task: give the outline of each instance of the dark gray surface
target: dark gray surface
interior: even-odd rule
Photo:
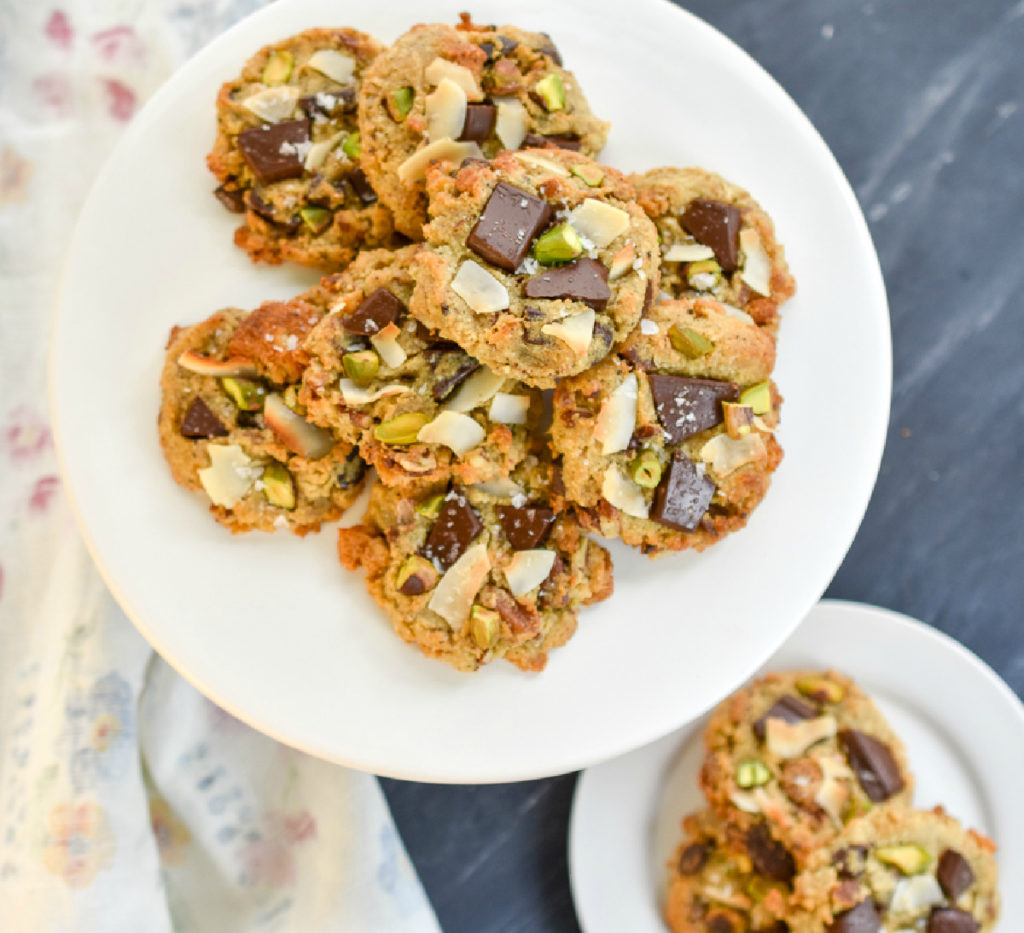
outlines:
[[[993,0],[698,0],[681,4],[717,27],[752,54],[792,95],[822,133],[857,191],[877,246],[889,292],[894,344],[894,394],[888,442],[875,494],[857,539],[827,594],[900,610],[934,625],[965,643],[995,668],[1021,696],[1024,689],[1024,393],[1024,164],[1024,4]],[[577,931],[568,884],[565,843],[574,777],[487,787],[439,787],[393,781],[382,782],[403,837],[446,932]],[[856,386],[832,386],[823,360],[822,392],[856,392]]]

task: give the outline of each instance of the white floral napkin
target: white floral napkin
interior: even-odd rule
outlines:
[[[253,0],[56,0],[56,6],[34,0],[6,0],[0,6],[0,928],[9,933],[168,931],[231,933],[247,931],[389,931],[419,933],[439,928],[396,834],[376,779],[310,758],[253,731],[206,700],[156,657],[113,602],[85,553],[62,493],[46,416],[46,361],[48,325],[64,254],[79,207],[100,164],[134,111],[183,58],[257,5]]]

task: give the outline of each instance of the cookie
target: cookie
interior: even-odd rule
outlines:
[[[292,407],[306,357],[300,343],[322,313],[311,303],[298,298],[290,302],[267,302],[251,314],[235,308],[218,311],[200,324],[172,330],[161,380],[160,441],[173,477],[181,486],[205,493],[215,519],[233,532],[287,528],[301,535],[339,517],[358,495],[365,467],[355,446],[308,422]]]
[[[383,47],[373,38],[350,29],[312,29],[259,50],[245,65],[239,77],[222,85],[217,100],[217,137],[206,162],[220,183],[215,193],[228,210],[245,216],[234,241],[256,261],[278,263],[287,260],[329,271],[340,269],[364,246],[393,245],[392,214],[380,201],[360,167],[356,101],[364,72]]]
[[[794,901],[798,907],[790,919],[792,933],[839,933],[917,931],[924,933],[985,933],[994,927],[999,911],[995,846],[990,839],[964,827],[940,808],[930,811],[902,809],[881,809],[850,823],[830,846],[817,853],[807,870],[796,879]]]
[[[551,445],[562,461],[562,476],[567,496],[578,505],[580,518],[587,528],[607,537],[616,537],[654,557],[669,550],[705,549],[744,524],[764,496],[783,453],[774,436],[781,400],[769,378],[775,360],[775,340],[768,332],[734,316],[712,299],[691,299],[655,303],[634,333],[607,359],[581,375],[561,381],[555,392]]]
[[[552,387],[558,379],[584,371],[607,355],[613,345],[626,337],[657,290],[658,252],[654,226],[632,199],[634,191],[619,172],[598,165],[579,153],[563,150],[528,150],[501,153],[490,162],[470,162],[453,172],[434,165],[428,171],[431,221],[424,230],[428,247],[418,255],[416,288],[409,308],[413,315],[500,373],[541,388]]]
[[[571,513],[554,509],[548,495],[551,467],[531,456],[508,479],[481,486],[459,486],[415,500],[380,484],[373,488],[364,524],[339,530],[339,559],[347,569],[365,568],[368,591],[389,617],[397,634],[429,657],[438,658],[463,671],[472,671],[499,657],[528,672],[544,669],[548,651],[565,643],[574,633],[580,607],[608,598],[612,590],[611,560],[606,550],[585,537]]]
[[[376,468],[385,485],[401,487],[406,494],[424,492],[453,478],[466,485],[506,477],[526,455],[529,437],[527,422],[539,408],[539,394],[514,380],[495,374],[459,348],[409,316],[406,309],[413,289],[412,264],[419,247],[411,246],[394,252],[383,250],[363,252],[346,271],[321,282],[332,310],[314,329],[305,344],[310,356],[300,396],[310,419],[359,446],[363,457]]]
[[[515,150],[525,146],[567,147],[595,156],[603,147],[609,126],[593,116],[575,77],[563,69],[560,55],[548,36],[511,27],[478,27],[465,19],[459,27],[437,24],[415,26],[375,60],[365,75],[359,101],[359,124],[363,150],[361,163],[374,188],[393,211],[397,230],[418,241],[428,213],[423,173],[430,159],[445,159],[457,165],[466,157],[491,158],[501,149]]]
[[[685,837],[669,865],[669,883],[665,912],[666,922],[672,933],[786,933],[790,894],[789,885],[758,873],[748,855],[729,840],[725,827],[709,809],[687,816],[683,821]]]
[[[913,785],[903,746],[872,701],[849,679],[831,670],[823,672],[802,671],[768,674],[727,698],[713,713],[704,732],[706,753],[698,780],[712,810],[723,820],[763,875],[788,883],[816,850],[832,843],[846,822],[872,809],[909,806]]]
[[[718,175],[699,168],[660,168],[629,177],[636,188],[638,202],[654,221],[661,237],[662,261],[661,289],[672,298],[712,297],[749,315],[757,324],[776,332],[780,306],[794,294],[795,283],[786,263],[783,247],[777,242],[773,222],[748,193]]]

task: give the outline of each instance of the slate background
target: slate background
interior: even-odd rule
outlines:
[[[889,293],[894,347],[894,389],[890,429],[878,484],[860,533],[826,595],[872,603],[905,612],[954,636],[990,663],[1020,695],[1024,694],[1024,495],[1024,324],[1020,293],[1024,278],[1024,112],[1024,2],[997,0],[694,0],[680,4],[720,29],[757,59],[796,100],[824,136],[856,190],[875,239]],[[570,933],[579,929],[572,907],[566,860],[566,835],[575,775],[541,781],[491,786],[446,787],[382,780],[394,817],[446,933]],[[832,386],[823,367],[822,391],[856,392],[856,386]]]

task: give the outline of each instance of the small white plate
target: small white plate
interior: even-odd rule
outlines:
[[[612,131],[603,159],[626,170],[702,163],[749,187],[775,219],[800,291],[785,309],[776,379],[786,399],[780,438],[786,453],[766,500],[745,529],[710,551],[654,561],[615,547],[615,597],[582,613],[580,632],[537,677],[500,662],[470,677],[426,658],[396,638],[357,576],[340,570],[332,528],[301,541],[289,535],[232,537],[210,519],[201,496],[174,486],[157,442],[158,382],[165,340],[171,325],[198,321],[224,305],[247,307],[297,292],[315,276],[289,267],[256,267],[231,242],[236,219],[216,202],[203,158],[213,142],[215,92],[258,47],[307,27],[348,24],[389,40],[424,19],[454,22],[462,4],[408,0],[358,4],[327,0],[280,0],[234,27],[180,69],[137,116],[96,183],[81,216],[68,260],[53,332],[51,371],[53,417],[65,482],[90,551],[116,598],[158,651],[201,690],[241,719],[300,749],[359,768],[408,779],[475,782],[525,779],[577,769],[654,740],[707,709],[775,650],[820,596],[853,539],[874,484],[887,426],[891,368],[887,306],[877,259],[856,200],[828,149],[795,104],[746,54],[701,21],[662,0],[524,0],[516,5],[480,0],[471,6],[477,20],[549,30]]]
[[[998,931],[1024,931],[1024,797],[1019,780],[1024,772],[1024,706],[997,674],[963,646],[926,625],[890,611],[853,603],[824,601],[814,608],[787,643],[766,664],[762,670],[833,667],[852,677],[873,698],[906,745],[915,779],[915,806],[927,809],[941,803],[955,818],[991,837],[997,844],[1003,906]],[[583,772],[575,792],[569,838],[571,884],[577,915],[585,933],[665,933],[662,915],[669,859],[681,840],[681,818],[704,804],[696,782],[702,755],[703,718],[652,744]]]

